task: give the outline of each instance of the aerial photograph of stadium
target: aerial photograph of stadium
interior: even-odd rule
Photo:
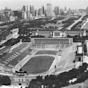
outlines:
[[[0,0],[0,88],[88,88],[88,55],[87,57],[88,49],[88,0]]]

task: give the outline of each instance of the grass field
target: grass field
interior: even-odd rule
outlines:
[[[51,50],[39,50],[36,54],[36,55],[41,54],[47,54],[56,55],[57,53],[57,51]]]
[[[54,60],[54,57],[50,56],[44,56],[46,55],[42,56],[36,56],[31,58],[22,68],[23,71],[27,71],[28,74],[33,74],[42,73],[49,70],[50,67]]]

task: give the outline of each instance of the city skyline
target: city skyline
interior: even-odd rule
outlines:
[[[28,6],[32,5],[36,8],[34,9],[37,9],[44,5],[45,7],[47,3],[53,4],[52,5],[53,7],[58,6],[61,8],[68,7],[66,8],[77,9],[86,9],[86,8],[88,5],[88,0],[83,1],[85,0],[29,0],[31,1],[27,0],[0,0],[0,9],[4,9],[5,7],[13,9],[13,10],[17,9],[21,9],[23,5],[27,5]]]

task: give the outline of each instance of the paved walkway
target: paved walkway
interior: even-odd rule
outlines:
[[[72,69],[74,66],[73,60],[75,59],[75,52],[74,54],[75,50],[75,45],[72,46],[67,48],[63,50],[63,51],[60,61],[57,66],[57,68],[55,74],[58,74],[65,71]]]

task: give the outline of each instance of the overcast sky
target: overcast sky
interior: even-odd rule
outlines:
[[[23,5],[29,5],[27,6],[32,5],[34,5],[36,9],[37,8],[38,9],[40,7],[44,5],[44,6],[48,3],[50,3],[54,6],[58,6],[62,8],[67,7],[68,8],[75,9],[76,8],[77,9],[82,8],[86,8],[88,5],[88,0],[0,0],[0,9],[4,9],[2,8],[7,7],[13,9],[18,9],[22,8]]]

